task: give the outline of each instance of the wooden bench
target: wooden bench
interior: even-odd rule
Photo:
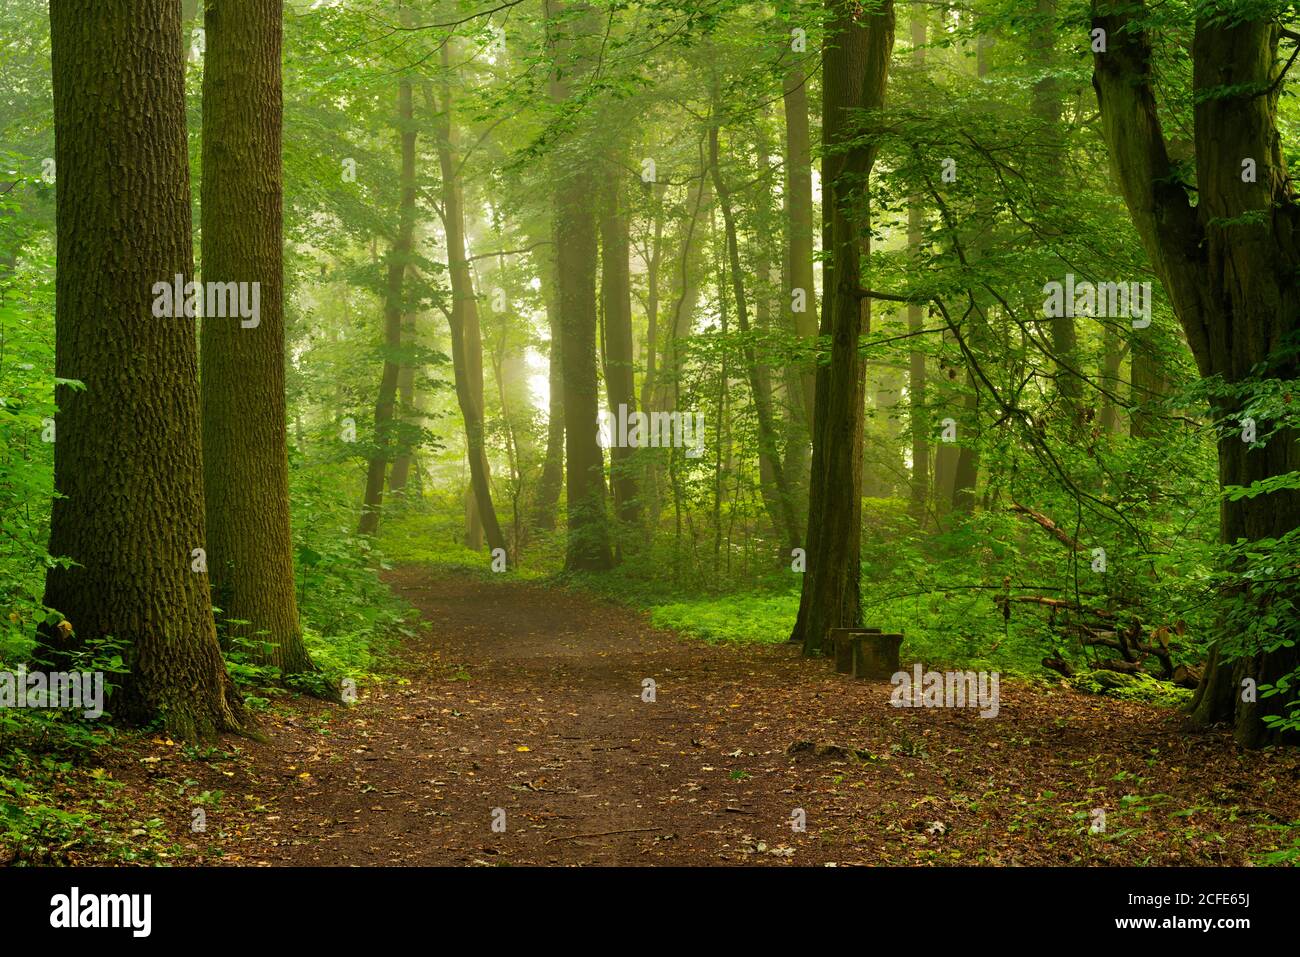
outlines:
[[[878,628],[832,628],[828,637],[833,648],[836,671],[864,680],[889,680],[899,669],[899,653],[903,637],[902,633],[884,633]]]

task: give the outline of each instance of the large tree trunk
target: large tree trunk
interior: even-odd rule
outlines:
[[[893,0],[884,0],[878,11],[857,21],[855,6],[847,0],[826,0],[828,34],[823,59],[823,246],[829,257],[825,267],[821,334],[831,339],[830,361],[817,369],[806,571],[792,641],[801,642],[805,656],[820,654],[829,628],[861,625],[860,584],[861,489],[864,398],[864,369],[858,350],[860,337],[869,325],[868,301],[861,294],[860,257],[867,218],[867,185],[876,154],[875,146],[858,136],[859,112],[882,107],[894,38]]]
[[[637,407],[634,379],[630,267],[630,243],[626,213],[622,208],[621,169],[615,160],[607,164],[601,196],[600,232],[601,238],[601,291],[604,320],[604,371],[609,409],[617,418],[621,405],[631,415]],[[611,479],[615,513],[622,522],[639,523],[640,504],[633,462],[633,449],[614,444],[610,449]]]
[[[88,641],[111,636],[126,645],[127,674],[110,707],[115,715],[134,722],[159,721],[170,735],[193,741],[242,727],[243,705],[223,665],[212,616],[208,577],[196,549],[206,549],[197,346],[193,318],[153,315],[157,284],[189,279],[193,272],[180,4],[158,0],[103,0],[93,5],[53,3],[50,12],[57,179],[56,376],[84,382],[84,392],[59,384],[53,508],[49,552],[77,563],[48,570],[44,602],[62,614],[74,630],[43,629],[43,649],[54,662]]]
[[[567,153],[553,162],[554,198],[554,222],[558,276],[567,473],[567,570],[602,570],[612,566],[602,454],[597,431],[599,400],[596,351],[597,303],[596,297],[597,225],[590,193],[591,183],[597,181],[597,164],[589,142],[571,142]],[[576,26],[585,34],[576,41],[554,39],[552,43],[555,59],[550,85],[553,102],[564,103],[570,94],[566,77],[586,75],[590,60],[581,50],[596,31],[588,5],[576,4],[582,13]],[[557,20],[564,6],[557,2],[547,2],[548,19]],[[554,29],[573,30],[572,23]]]
[[[465,428],[470,474],[470,503],[467,507],[466,546],[475,549],[482,547],[477,534],[480,528],[490,550],[505,549],[506,543],[492,502],[490,472],[486,452],[484,421],[484,388],[481,335],[477,305],[466,249],[464,202],[459,174],[458,134],[452,113],[451,74],[452,41],[450,37],[442,46],[441,110],[434,105],[431,86],[424,87],[428,108],[434,113],[442,187],[444,233],[447,241],[448,269],[452,292],[452,307],[448,316],[453,350],[453,369],[457,396]]]
[[[1277,121],[1279,26],[1273,21],[1215,15],[1197,21],[1192,51],[1197,202],[1193,204],[1179,171],[1171,163],[1155,101],[1151,41],[1142,25],[1143,5],[1098,3],[1093,4],[1093,27],[1106,30],[1107,50],[1094,56],[1094,81],[1112,165],[1146,251],[1182,325],[1202,375],[1241,383],[1262,365],[1270,377],[1293,380],[1300,371],[1292,354],[1282,352],[1300,329],[1300,292],[1294,280],[1300,261],[1300,215],[1282,151]],[[1254,747],[1280,737],[1263,724],[1262,716],[1284,713],[1290,694],[1243,702],[1242,681],[1270,682],[1298,667],[1300,647],[1250,651],[1232,661],[1220,644],[1206,667],[1192,715],[1199,724],[1232,719],[1238,743]],[[1219,441],[1219,478],[1222,485],[1244,485],[1300,469],[1300,450],[1294,430],[1281,430],[1263,448],[1253,449],[1231,430]],[[1221,535],[1224,543],[1278,537],[1295,529],[1300,518],[1300,495],[1292,489],[1221,504]],[[1257,182],[1242,182],[1242,159],[1253,158],[1258,166]],[[1215,420],[1240,414],[1225,404],[1214,409]],[[1294,621],[1284,624],[1285,637],[1298,638]]]
[[[385,355],[375,410],[373,448],[369,459],[363,507],[359,530],[363,534],[373,534],[377,531],[384,490],[386,471],[391,452],[400,366],[399,359],[405,273],[411,258],[416,210],[415,153],[417,136],[413,116],[413,93],[411,80],[404,78],[399,81],[397,121],[400,146],[400,196],[398,229],[392,242],[387,265],[384,312]]]
[[[290,675],[314,670],[303,642],[296,603],[289,510],[284,342],[281,141],[281,4],[275,0],[209,0],[205,8],[206,49],[203,80],[202,238],[204,283],[260,283],[260,312],[257,325],[246,329],[240,316],[205,316],[202,322],[201,383],[209,579],[228,637],[254,640],[254,657]]]

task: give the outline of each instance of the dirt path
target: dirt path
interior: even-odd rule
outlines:
[[[186,775],[226,793],[201,835],[177,828],[178,839],[211,862],[277,865],[613,864],[1240,863],[1277,839],[1260,826],[1298,818],[1295,754],[1239,753],[1220,734],[1182,735],[1175,716],[1149,707],[1003,682],[999,717],[982,721],[973,710],[892,708],[889,684],[854,682],[821,661],[801,661],[792,647],[713,647],[654,629],[627,609],[539,587],[405,569],[392,575],[392,584],[429,622],[428,631],[404,650],[404,682],[360,689],[361,700],[349,710],[304,700],[274,724],[268,744],[245,744],[236,762],[190,762]],[[1089,811],[1107,808],[1107,835],[1089,835]],[[504,810],[504,832],[493,832],[494,809]],[[655,681],[655,701],[643,701],[644,680]],[[807,831],[791,827],[801,809]]]

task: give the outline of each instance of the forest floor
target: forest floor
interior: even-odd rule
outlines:
[[[823,660],[802,660],[792,645],[713,646],[656,629],[634,611],[577,593],[450,572],[405,568],[389,575],[394,590],[418,609],[428,624],[396,654],[395,679],[361,689],[349,709],[301,697],[278,697],[261,718],[266,742],[232,737],[216,749],[192,749],[148,735],[105,753],[95,776],[116,782],[114,803],[137,821],[134,839],[163,838],[162,863],[247,865],[890,864],[1248,864],[1289,839],[1272,826],[1300,820],[1300,756],[1293,751],[1241,752],[1220,732],[1185,734],[1177,713],[1032,682],[1003,681],[997,718],[981,719],[976,710],[893,708],[890,683],[853,681]],[[1106,809],[1105,833],[1089,834],[1093,808]],[[204,809],[206,830],[191,830],[194,808]],[[493,831],[494,809],[503,809],[505,832]],[[655,681],[655,701],[642,700],[646,678]],[[74,863],[95,863],[97,855],[77,853]],[[800,808],[807,830],[791,827]]]

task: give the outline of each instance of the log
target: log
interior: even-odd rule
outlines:
[[[1071,677],[1075,674],[1075,670],[1068,662],[1061,658],[1057,657],[1044,657],[1041,663],[1044,666],[1058,672],[1067,678]]]

